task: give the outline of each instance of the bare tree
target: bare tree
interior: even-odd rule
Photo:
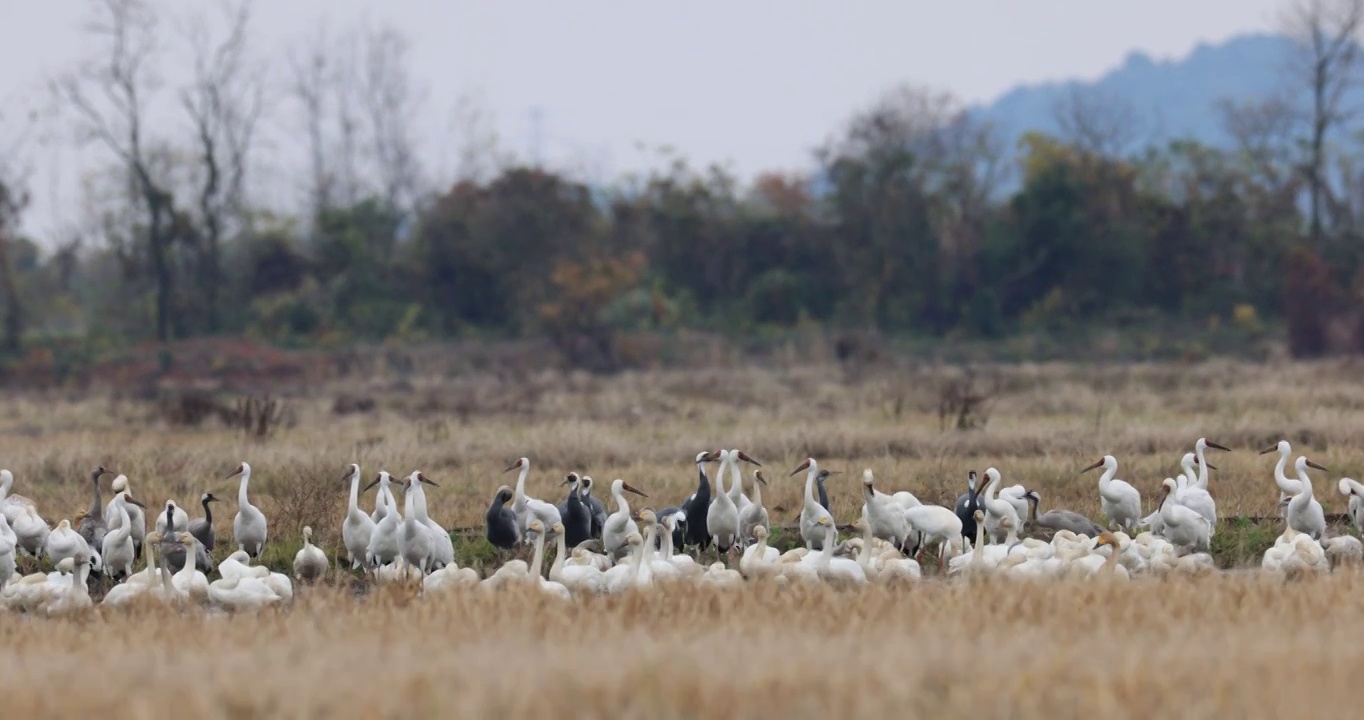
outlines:
[[[1357,36],[1364,19],[1364,0],[1295,0],[1280,20],[1283,30],[1299,47],[1291,67],[1296,78],[1307,85],[1311,101],[1308,119],[1307,157],[1302,166],[1309,188],[1310,208],[1309,236],[1315,248],[1321,250],[1323,234],[1323,212],[1329,201],[1330,188],[1326,178],[1327,165],[1326,144],[1330,133],[1350,117],[1355,109],[1346,106],[1345,95],[1358,81],[1358,50]]]
[[[27,192],[29,169],[21,159],[20,149],[27,138],[32,125],[31,121],[11,142],[7,141],[0,148],[0,280],[5,301],[5,310],[3,318],[3,333],[0,337],[0,346],[7,352],[16,352],[21,349],[24,324],[24,308],[13,265],[11,248],[12,234],[17,232],[20,216],[29,203],[29,197]]]
[[[327,92],[329,73],[325,27],[319,31],[317,37],[305,53],[291,53],[289,60],[292,74],[290,89],[292,95],[299,104],[307,135],[310,164],[309,199],[313,216],[332,206],[335,199],[335,178],[329,164],[326,126],[327,114]]]
[[[1264,98],[1241,101],[1223,100],[1218,103],[1222,126],[1235,144],[1236,148],[1260,182],[1272,191],[1282,188],[1293,180],[1296,173],[1293,168],[1295,113],[1291,100],[1278,93]]]
[[[198,248],[201,288],[204,293],[208,329],[215,332],[220,327],[218,298],[221,281],[221,241],[229,221],[242,222],[245,218],[244,187],[255,131],[264,107],[264,88],[259,70],[251,61],[248,43],[251,0],[241,0],[235,3],[224,1],[218,5],[227,22],[227,35],[215,40],[203,17],[192,22],[186,33],[194,58],[194,80],[180,92],[180,100],[194,127],[201,176],[198,200],[202,242]]]
[[[1063,139],[1085,152],[1102,157],[1117,157],[1131,146],[1144,129],[1138,114],[1131,104],[1121,98],[1096,88],[1085,88],[1073,85],[1053,104],[1052,113]]]
[[[362,58],[359,86],[368,120],[374,158],[386,202],[392,209],[409,210],[414,206],[420,183],[421,170],[417,157],[411,125],[412,118],[418,114],[423,93],[413,84],[408,65],[409,40],[393,27],[366,28],[360,34]]]
[[[174,272],[170,254],[174,208],[173,196],[158,178],[146,134],[147,104],[158,83],[151,66],[157,51],[156,34],[157,12],[140,0],[99,0],[99,17],[85,26],[98,52],[76,72],[59,80],[56,91],[77,114],[85,139],[99,143],[115,155],[124,167],[145,214],[145,240],[155,283],[156,334],[159,341],[169,341],[172,325]]]

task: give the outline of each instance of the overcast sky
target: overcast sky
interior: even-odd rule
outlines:
[[[474,95],[494,119],[503,144],[523,157],[530,155],[531,108],[541,108],[542,157],[550,164],[573,164],[601,181],[657,161],[636,146],[668,144],[698,164],[726,162],[745,177],[763,169],[806,167],[810,150],[853,112],[896,83],[909,82],[950,90],[969,102],[986,102],[1018,84],[1100,76],[1138,49],[1167,60],[1181,57],[1199,43],[1272,28],[1283,0],[1145,0],[1136,3],[1087,0],[858,0],[846,3],[806,0],[685,1],[621,0],[552,1],[282,0],[256,3],[253,22],[261,49],[282,56],[290,41],[309,34],[322,22],[339,29],[365,16],[394,25],[413,39],[412,70],[427,91],[423,121],[418,128],[433,175],[450,167],[452,109],[460,95]],[[83,56],[82,17],[90,13],[90,0],[0,0],[0,96],[12,117],[17,102],[42,96],[45,79],[64,71]],[[106,159],[95,149],[44,149],[38,158],[30,229],[40,233],[62,223],[63,207],[77,199],[81,171]],[[177,6],[209,5],[207,0],[178,0]],[[14,121],[0,117],[0,141]],[[54,145],[68,145],[67,135],[56,135]]]

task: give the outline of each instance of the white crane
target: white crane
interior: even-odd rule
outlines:
[[[1285,473],[1292,451],[1291,444],[1286,440],[1281,440],[1274,445],[1259,451],[1261,455],[1277,452],[1279,456],[1274,468],[1273,476],[1280,493],[1279,498],[1281,507],[1285,508],[1280,512],[1286,512],[1285,502],[1302,491],[1301,482],[1296,479],[1288,478]]]
[[[754,475],[753,495],[751,503],[739,510],[739,529],[741,543],[746,545],[756,537],[755,530],[760,527],[770,531],[770,525],[768,512],[763,503],[762,494],[762,488],[767,482],[761,469],[754,469]],[[671,530],[666,537],[671,538]]]
[[[360,465],[352,463],[346,475],[350,482],[350,487],[347,514],[342,526],[343,543],[347,551],[352,570],[367,565],[367,552],[375,524],[372,518],[361,510],[358,505],[361,472]]]
[[[738,538],[739,526],[739,510],[730,494],[725,491],[724,486],[726,471],[736,463],[734,450],[720,450],[720,465],[716,475],[716,495],[709,505],[706,521],[708,534],[720,553],[724,553],[734,547]]]
[[[800,534],[809,550],[822,549],[825,538],[820,519],[827,517],[832,524],[833,520],[831,513],[818,502],[814,494],[816,478],[820,471],[814,458],[808,458],[791,472],[788,477],[794,476],[802,471],[807,472],[803,506],[799,521]]]
[[[1167,477],[1163,482],[1163,496],[1160,508],[1160,514],[1164,527],[1164,536],[1172,544],[1187,550],[1206,551],[1208,547],[1211,529],[1206,518],[1195,511],[1175,501],[1174,494],[1177,489],[1176,480]]]
[[[1109,528],[1116,526],[1132,530],[1136,525],[1141,515],[1141,502],[1140,493],[1129,483],[1115,478],[1117,470],[1117,460],[1111,455],[1106,455],[1080,472],[1082,473],[1101,467],[1105,468],[1099,479],[1099,491],[1102,510],[1107,519]]]
[[[530,497],[525,492],[525,484],[530,468],[530,461],[525,457],[521,457],[505,469],[504,473],[519,469],[519,476],[515,486],[512,507],[524,542],[530,542],[530,538],[526,536],[529,521],[532,516],[540,519],[545,528],[562,521],[557,505]]]
[[[366,562],[376,568],[393,563],[399,555],[398,533],[403,520],[396,508],[396,502],[394,507],[388,508],[381,519],[375,524],[366,553]],[[388,487],[392,480],[391,474],[381,470],[375,480],[366,487],[365,491],[376,485],[380,485],[379,496],[386,498],[386,504],[391,495]]]
[[[1348,477],[1341,477],[1338,486],[1340,493],[1348,498],[1347,505],[1348,513],[1355,526],[1357,531],[1364,532],[1364,485]]]
[[[996,543],[1003,542],[1007,534],[1006,527],[1019,528],[1022,524],[1016,509],[1012,503],[1001,499],[996,499],[997,490],[1002,481],[999,471],[995,467],[986,468],[985,475],[988,481],[982,501],[982,505],[986,511],[985,528],[990,540]]]
[[[1207,519],[1214,532],[1216,528],[1216,503],[1206,489],[1208,464],[1193,453],[1186,453],[1181,460],[1181,467],[1184,471],[1177,479],[1178,488],[1175,497],[1175,501],[1194,510]],[[1195,464],[1199,465],[1198,472],[1194,468]]]
[[[226,476],[226,480],[240,474],[240,480],[238,498],[239,508],[234,518],[233,526],[234,538],[240,549],[253,558],[259,558],[267,538],[267,521],[264,514],[248,501],[248,488],[251,471],[249,464],[243,461],[236,470]],[[186,517],[186,529],[188,524]]]
[[[628,539],[632,534],[642,541],[642,537],[638,535],[638,527],[631,517],[629,505],[624,495],[626,491],[648,498],[646,494],[636,489],[617,477],[611,484],[611,494],[617,505],[617,510],[608,516],[604,525],[602,537],[603,552],[609,557],[617,556],[626,545]]]
[[[1297,458],[1295,468],[1302,490],[1289,501],[1286,516],[1288,526],[1296,531],[1310,536],[1313,540],[1320,541],[1324,537],[1326,526],[1322,505],[1314,498],[1312,483],[1306,472],[1307,467],[1327,472],[1326,468],[1310,460],[1304,455]]]
[[[424,577],[431,568],[436,544],[415,497],[422,492],[420,483],[436,484],[415,471],[406,479],[404,493],[404,520],[398,537],[402,557],[408,565],[417,568]]]

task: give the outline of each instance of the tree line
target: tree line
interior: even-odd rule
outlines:
[[[892,89],[834,130],[802,172],[777,170],[745,183],[720,167],[697,168],[674,156],[647,174],[604,186],[500,153],[474,115],[461,130],[466,147],[456,178],[431,178],[412,129],[422,96],[409,74],[406,37],[391,28],[359,27],[343,37],[320,36],[272,62],[252,45],[249,2],[220,3],[221,23],[180,23],[193,62],[181,87],[156,87],[154,65],[166,34],[154,6],[138,0],[99,0],[92,10],[90,62],[52,83],[66,116],[110,159],[106,172],[87,182],[82,231],[46,250],[17,231],[30,192],[23,173],[0,161],[0,274],[4,349],[12,352],[47,338],[82,337],[108,343],[242,333],[286,345],[417,338],[540,336],[551,338],[570,360],[589,366],[619,366],[622,333],[693,328],[721,332],[826,327],[934,337],[995,337],[1167,319],[1192,323],[1283,324],[1292,351],[1303,356],[1364,349],[1361,134],[1343,100],[1357,73],[1355,36],[1364,17],[1360,0],[1303,0],[1288,7],[1283,28],[1302,48],[1289,67],[1299,84],[1251,103],[1222,106],[1231,147],[1176,141],[1133,154],[1117,150],[1127,120],[1114,108],[1078,94],[1057,107],[1061,133],[1025,135],[1015,148],[950,94],[909,86]],[[259,134],[270,107],[288,103],[300,121],[289,137],[306,148],[305,201],[290,214],[260,202]],[[188,134],[153,123],[148,103],[153,89],[174,97]],[[289,77],[282,91],[261,84],[266,67]]]

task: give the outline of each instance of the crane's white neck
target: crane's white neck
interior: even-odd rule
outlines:
[[[814,493],[814,489],[818,470],[816,462],[812,460],[807,471],[807,478],[805,490],[805,494],[807,503],[812,505],[817,504]]]
[[[248,495],[248,488],[250,477],[250,467],[243,465],[243,471],[241,474],[239,486],[239,506],[249,506]]]
[[[730,484],[729,492],[736,496],[742,494],[742,473],[737,455],[737,451],[731,451],[730,474],[729,480]]]
[[[515,501],[519,502],[524,499],[525,495],[524,489],[529,470],[529,461],[522,461],[517,482],[515,486]]]
[[[358,501],[360,485],[360,471],[357,467],[351,474],[351,481],[348,505],[348,510],[352,512],[358,511]]]

